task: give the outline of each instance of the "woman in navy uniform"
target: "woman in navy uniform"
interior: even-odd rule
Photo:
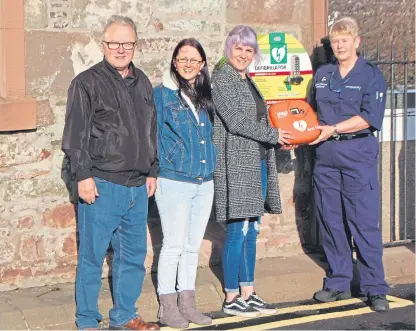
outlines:
[[[313,179],[316,208],[320,227],[321,241],[328,260],[329,270],[325,279],[323,289],[314,294],[314,299],[321,302],[328,302],[351,297],[350,286],[353,275],[353,266],[350,233],[356,245],[361,293],[367,296],[373,310],[386,311],[389,307],[386,297],[389,288],[385,281],[382,257],[383,250],[381,232],[379,225],[379,184],[377,176],[377,160],[379,149],[378,141],[373,132],[381,129],[385,107],[386,83],[378,68],[355,53],[360,41],[357,22],[352,18],[345,16],[333,24],[328,35],[337,61],[319,68],[315,75],[311,98],[311,103],[317,111],[320,124],[321,135],[310,145],[316,145],[316,155]]]

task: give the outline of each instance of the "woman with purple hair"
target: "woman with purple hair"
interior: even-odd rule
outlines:
[[[214,174],[215,208],[217,221],[226,223],[227,232],[222,259],[226,297],[223,306],[223,311],[228,314],[249,317],[255,317],[261,314],[272,314],[277,311],[259,297],[254,291],[254,279],[256,256],[256,241],[259,230],[259,221],[265,210],[273,214],[281,214],[281,204],[278,184],[274,146],[289,144],[290,133],[276,128],[272,128],[268,119],[266,106],[263,96],[247,72],[247,68],[259,54],[257,36],[253,29],[247,26],[240,25],[235,27],[229,34],[226,41],[224,54],[226,60],[219,64],[214,71],[212,79],[212,94],[216,112],[214,119],[214,142],[218,149],[217,169]]]

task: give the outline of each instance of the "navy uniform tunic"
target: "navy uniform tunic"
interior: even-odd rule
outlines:
[[[357,115],[361,117],[371,126],[367,129],[359,131],[360,138],[345,140],[330,139],[317,145],[313,181],[318,220],[320,225],[321,241],[326,254],[329,266],[329,270],[323,287],[340,291],[349,291],[353,273],[350,233],[357,247],[358,263],[361,292],[366,295],[388,294],[388,286],[384,279],[382,256],[383,247],[379,222],[379,184],[377,176],[377,160],[379,149],[378,141],[373,132],[381,129],[385,109],[386,83],[379,69],[374,65],[359,57],[353,68],[343,79],[340,74],[338,63],[332,63],[319,68],[314,77],[311,102],[317,111],[319,120],[322,125],[334,125]],[[351,138],[351,134],[345,136]]]

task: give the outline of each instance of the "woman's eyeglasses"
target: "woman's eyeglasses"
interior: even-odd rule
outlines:
[[[202,63],[203,61],[201,60],[184,58],[176,58],[176,61],[179,63],[183,64],[188,62],[188,60],[191,64],[196,65]]]

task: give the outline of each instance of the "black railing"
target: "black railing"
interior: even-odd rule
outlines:
[[[394,44],[390,44],[389,59],[382,58],[379,42],[376,46],[376,56],[374,57],[367,53],[366,44],[364,43],[362,49],[362,54],[364,58],[378,66],[383,73],[388,84],[388,99],[386,103],[386,110],[390,112],[389,180],[390,189],[389,190],[389,228],[390,232],[389,241],[392,242],[411,240],[415,239],[414,231],[415,215],[415,176],[409,176],[410,172],[415,173],[414,162],[415,152],[414,143],[409,147],[409,118],[415,122],[414,107],[415,90],[413,85],[412,93],[409,93],[409,85],[414,84],[415,60],[408,57],[408,47],[405,43],[400,57],[396,57],[396,49]],[[383,187],[383,177],[385,177],[383,166],[384,162],[383,155],[383,141],[380,141],[379,174],[380,186]],[[401,121],[401,115],[403,116],[402,129],[402,137],[398,137],[397,132],[397,121]],[[399,175],[401,178],[398,183],[396,179],[397,173],[396,160],[399,164]],[[397,218],[397,188],[399,191],[399,214]],[[380,215],[382,215],[383,205],[386,201],[381,194],[381,206]],[[413,109],[409,109],[409,99],[413,99]],[[413,166],[409,166],[409,152],[412,154],[410,156],[413,161]],[[413,68],[409,78],[409,66]],[[402,149],[397,157],[397,148]],[[382,216],[380,227],[383,229]],[[380,140],[380,132],[377,132],[377,136]],[[400,138],[404,141],[400,144]],[[412,131],[413,139],[415,133]],[[398,231],[399,236],[395,235]],[[399,217],[399,223],[396,222]],[[409,225],[412,231],[409,231]]]

